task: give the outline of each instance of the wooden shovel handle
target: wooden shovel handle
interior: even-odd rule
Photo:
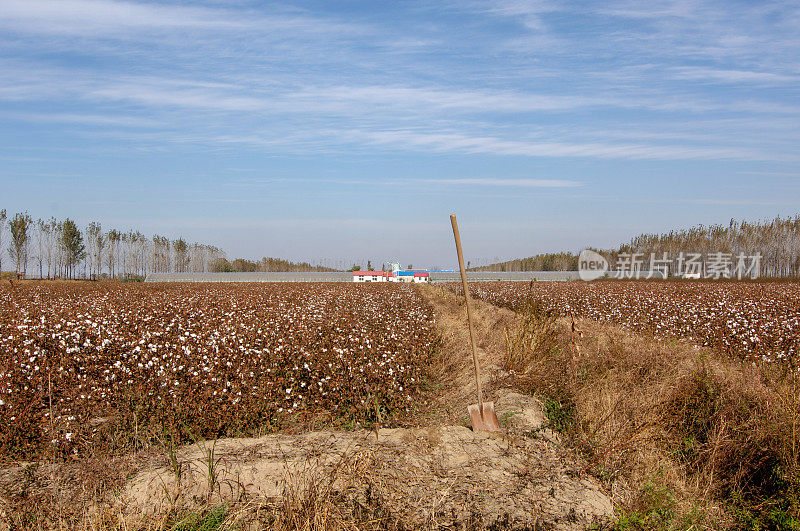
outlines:
[[[471,301],[464,264],[461,242],[456,217],[454,213],[450,217],[454,235],[456,246],[460,271],[465,299],[473,359],[478,402],[481,414],[483,416],[483,405],[479,363],[478,360],[477,349],[471,307]]]

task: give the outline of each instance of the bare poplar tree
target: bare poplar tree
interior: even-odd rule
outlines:
[[[106,237],[107,243],[107,252],[106,256],[109,275],[112,278],[116,278],[117,273],[116,264],[117,264],[119,244],[121,238],[121,234],[117,230],[113,229],[108,232]]]
[[[100,276],[102,265],[102,253],[105,243],[105,239],[100,222],[91,222],[87,228],[87,236],[86,240],[87,254],[87,258],[89,262],[89,273],[91,277],[96,278]]]
[[[55,241],[55,264],[54,277],[63,278],[66,269],[65,266],[66,261],[65,258],[66,254],[61,235],[63,228],[63,222],[56,221],[55,225],[53,228],[53,237]]]
[[[205,266],[205,246],[202,245],[195,242],[191,245],[190,252],[190,257],[189,261],[191,268],[191,272],[204,272]]]
[[[147,238],[141,233],[137,231],[134,236],[135,246],[134,250],[136,254],[136,274],[143,277],[147,274],[149,268],[148,257],[150,254],[149,239]]]
[[[53,264],[56,254],[55,246],[57,242],[55,240],[55,232],[57,228],[57,221],[53,218],[46,222],[42,222],[39,228],[43,239],[45,248],[44,253],[45,259],[47,263],[47,279],[51,278]]]
[[[129,274],[129,265],[130,261],[129,257],[130,253],[130,241],[133,235],[129,232],[129,233],[121,233],[120,247],[122,272],[122,277],[127,277]]]
[[[43,278],[43,264],[45,259],[46,249],[45,223],[42,219],[38,219],[35,223],[36,249],[36,260],[39,266],[39,279]]]
[[[188,244],[181,238],[173,242],[173,247],[175,255],[175,264],[176,272],[180,273],[185,272],[188,264]]]
[[[94,256],[94,245],[95,243],[94,232],[96,229],[94,222],[90,222],[85,231],[86,233],[86,243],[85,241],[86,255],[91,258],[88,260],[89,264],[89,277],[92,278],[93,276],[93,271],[91,257]]]
[[[18,274],[22,273],[24,276],[27,272],[27,268],[29,248],[31,236],[30,229],[33,223],[31,218],[26,211],[25,213],[17,213],[9,222],[12,240],[8,250],[11,257],[15,262],[15,272]]]
[[[95,243],[95,254],[93,258],[96,274],[98,278],[101,276],[102,270],[102,265],[103,251],[107,243],[103,232],[99,223],[97,223],[97,230],[94,235]]]
[[[621,246],[617,253],[642,253],[647,257],[651,253],[659,254],[667,252],[672,261],[672,271],[677,271],[677,261],[680,253],[700,253],[704,260],[708,259],[709,254],[719,252],[737,256],[741,253],[749,257],[760,253],[761,259],[759,275],[780,277],[797,276],[800,272],[800,214],[792,218],[776,218],[770,221],[751,223],[732,220],[726,225],[699,226],[660,235],[644,234],[634,237],[629,244]]]
[[[171,266],[170,251],[171,247],[170,240],[166,237],[155,235],[153,238],[153,259],[152,270],[155,272],[160,272],[162,273],[169,272]]]

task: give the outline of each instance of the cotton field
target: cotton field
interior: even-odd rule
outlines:
[[[45,447],[72,454],[86,453],[98,441],[151,429],[159,425],[165,436],[200,437],[246,433],[254,428],[277,427],[285,420],[325,411],[335,418],[372,418],[383,413],[383,423],[391,423],[393,414],[405,412],[420,389],[424,363],[435,344],[433,312],[411,287],[402,285],[287,284],[219,285],[34,284],[0,288],[0,417],[4,427],[0,439],[0,454],[19,456],[35,455]]]
[[[497,305],[514,309],[529,295],[560,315],[570,315],[618,324],[627,329],[652,333],[657,337],[687,340],[731,354],[768,361],[794,360],[800,348],[800,282],[710,282],[618,281],[576,282],[491,282],[470,284],[471,295]],[[461,294],[461,284],[451,283],[448,288]]]

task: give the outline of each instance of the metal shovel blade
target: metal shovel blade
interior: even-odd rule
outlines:
[[[498,419],[496,415],[493,402],[484,402],[482,411],[479,404],[472,404],[468,406],[468,410],[471,420],[473,431],[481,431],[500,432],[501,430]]]

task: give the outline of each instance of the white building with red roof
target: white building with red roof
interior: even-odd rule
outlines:
[[[353,271],[353,282],[395,282],[418,283],[426,283],[430,281],[430,275],[428,271],[424,270],[407,270],[403,271]]]
[[[393,272],[377,271],[353,271],[353,282],[380,282],[395,281]]]

